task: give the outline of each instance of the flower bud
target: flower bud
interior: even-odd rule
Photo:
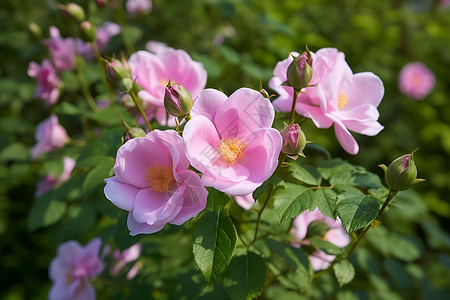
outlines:
[[[106,62],[107,68],[108,79],[113,83],[115,83],[125,78],[131,78],[131,71],[129,66],[126,60],[122,58],[121,60],[114,58],[109,61]]]
[[[127,93],[131,93],[129,92],[133,91],[134,83],[132,79],[130,78],[124,78],[118,81],[118,85],[117,89],[122,92]]]
[[[189,92],[181,85],[177,83],[171,83],[169,79],[169,82],[165,89],[164,106],[167,112],[173,116],[178,117],[185,116],[189,114],[192,108],[193,104],[193,100]]]
[[[283,139],[283,143],[281,151],[294,159],[296,159],[298,155],[305,157],[304,153],[302,152],[304,148],[307,143],[305,135],[298,124],[293,124],[284,128],[280,133]]]
[[[141,137],[145,137],[146,135],[146,133],[142,128],[138,127],[134,127],[127,129],[127,132],[130,138],[133,139],[131,138]]]
[[[96,28],[91,22],[87,21],[83,21],[80,25],[80,37],[86,42],[92,42],[96,40],[96,36],[97,30]]]
[[[107,1],[108,0],[97,0],[95,1],[98,8],[104,8]]]
[[[34,22],[30,22],[29,24],[28,22],[28,29],[34,39],[41,40],[42,38],[42,31],[40,27],[35,23]]]
[[[379,165],[385,172],[385,180],[387,185],[391,190],[400,191],[406,190],[414,184],[425,180],[421,179],[417,179],[417,169],[415,163],[413,159],[413,154],[417,149],[410,154],[404,155],[396,159],[387,167],[384,165]]]
[[[66,5],[64,5],[60,4],[59,7],[61,11],[69,17],[74,19],[78,22],[81,22],[85,20],[85,13],[83,8],[79,5],[75,3],[71,2]]]
[[[287,75],[287,81],[284,82],[283,85],[291,87],[298,91],[308,86],[308,85],[311,80],[313,74],[312,65],[312,57],[307,47],[306,51],[299,56],[294,56],[291,54],[294,60],[292,62],[288,67],[286,77]]]

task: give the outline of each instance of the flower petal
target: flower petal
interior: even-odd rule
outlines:
[[[217,109],[226,101],[228,97],[220,91],[213,89],[206,89],[201,92],[199,96],[194,100],[194,104],[191,113],[192,118],[201,115],[207,118],[213,122]]]
[[[165,225],[166,224],[160,225],[149,225],[146,223],[140,223],[135,220],[131,212],[128,215],[127,221],[127,225],[130,231],[130,236],[134,236],[138,234],[149,234],[157,232],[161,230]]]
[[[134,186],[129,184],[122,181],[116,176],[109,178],[105,179],[106,183],[107,183],[104,189],[104,193],[107,199],[111,201],[115,205],[120,208],[128,211],[132,211],[133,207],[134,200],[139,190],[139,189]]]
[[[255,202],[255,201],[251,192],[249,194],[241,196],[234,196],[234,198],[237,204],[243,208],[247,210],[250,210],[254,204]]]

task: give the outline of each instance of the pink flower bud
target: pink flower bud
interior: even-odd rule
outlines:
[[[287,80],[282,84],[286,86],[290,86],[296,90],[300,90],[308,86],[308,85],[311,80],[313,74],[312,65],[312,58],[310,53],[308,49],[303,53],[299,56],[293,56],[294,59],[287,69]]]
[[[79,5],[75,3],[71,2],[66,5],[64,5],[60,4],[59,7],[62,12],[70,18],[72,18],[78,22],[82,22],[85,18],[85,13],[83,8]]]
[[[417,169],[415,163],[413,159],[413,154],[417,149],[410,154],[404,155],[396,159],[387,167],[384,165],[380,165],[385,172],[385,179],[386,183],[391,190],[401,191],[409,189],[412,185],[418,182],[423,181],[423,179],[417,179]]]
[[[173,83],[169,82],[165,89],[164,106],[168,113],[176,117],[180,117],[185,116],[189,114],[191,110],[193,105],[193,101],[191,96],[189,92],[181,85],[177,83]]]
[[[131,71],[126,60],[124,59],[118,60],[120,59],[113,58],[112,60],[107,62],[107,72],[109,80],[113,83],[115,83],[125,78],[127,78],[131,79]]]
[[[286,127],[280,132],[283,139],[283,145],[281,151],[285,154],[296,157],[298,155],[305,157],[304,153],[302,152],[307,142],[305,136],[303,132],[298,124],[293,124]]]
[[[89,21],[82,21],[80,25],[80,35],[83,40],[87,42],[92,42],[96,40],[97,30],[95,26]]]

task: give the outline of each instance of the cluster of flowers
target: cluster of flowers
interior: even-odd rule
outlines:
[[[106,179],[105,196],[116,206],[129,212],[127,223],[131,235],[155,233],[163,229],[167,223],[180,225],[199,214],[206,206],[208,192],[205,187],[212,187],[233,197],[238,205],[248,210],[254,205],[253,192],[274,173],[279,163],[280,152],[293,158],[303,154],[306,138],[299,125],[292,121],[281,132],[272,127],[276,111],[296,113],[311,120],[319,128],[330,128],[333,124],[336,136],[343,148],[350,154],[358,154],[359,146],[350,131],[371,136],[378,134],[384,127],[378,122],[379,114],[377,108],[384,95],[383,83],[375,74],[368,72],[354,74],[345,60],[344,54],[333,48],[324,48],[316,52],[294,53],[276,65],[268,86],[280,95],[272,101],[261,92],[242,87],[229,96],[218,90],[206,89],[207,73],[202,64],[191,59],[187,52],[156,42],[148,42],[146,50],[136,51],[126,60],[111,60],[107,65],[111,81],[129,80],[132,84],[130,91],[138,98],[143,108],[144,120],[154,120],[162,126],[178,127],[179,122],[185,122],[182,134],[174,130],[151,130],[127,141],[117,152],[113,177]],[[60,89],[58,72],[74,69],[76,54],[89,60],[96,56],[93,46],[103,50],[110,38],[120,33],[118,24],[106,23],[97,30],[95,45],[71,38],[62,38],[57,27],[50,28],[50,39],[45,40],[51,55],[41,65],[31,62],[27,73],[38,80],[39,86],[36,91],[36,97],[44,99],[46,107],[54,105],[58,100]],[[95,292],[87,279],[102,273],[103,264],[98,255],[101,241],[95,238],[84,249],[76,242],[70,241],[60,246],[57,258],[51,262],[50,277],[55,283],[50,293],[50,299],[59,297],[93,299]],[[341,247],[346,246],[350,241],[340,221],[326,217],[317,209],[311,212],[307,211],[294,220],[295,246],[309,246],[307,232],[311,224],[324,223],[319,237]],[[70,139],[65,130],[58,122],[57,116],[53,114],[37,126],[36,135],[37,144],[32,149],[32,158],[36,158],[42,153],[59,149]],[[435,77],[428,77],[428,89],[417,90],[417,77],[424,75],[417,70],[418,75],[401,75],[401,88],[417,99],[422,98],[432,89]],[[64,171],[58,178],[48,175],[38,185],[36,196],[40,196],[53,186],[68,179],[76,162],[67,156],[64,160]],[[335,257],[319,251],[310,254],[314,270],[326,269]],[[127,1],[127,7],[132,15],[151,10],[151,1]],[[136,249],[129,254],[116,254],[118,262],[112,272],[116,275],[130,257],[136,257]],[[402,87],[414,81],[413,88]],[[133,278],[134,270],[128,276]]]
[[[91,300],[96,299],[96,293],[90,281],[101,274],[105,267],[105,262],[111,251],[110,246],[104,246],[101,252],[100,251],[102,241],[97,237],[88,243],[85,247],[81,246],[77,241],[70,240],[60,245],[57,251],[57,256],[51,261],[49,269],[49,276],[53,283],[49,293],[49,300],[70,299],[76,299]],[[116,250],[110,255],[112,260],[109,272],[110,276],[117,277],[127,264],[138,260],[141,254],[141,245],[138,243],[122,251]],[[126,278],[130,280],[138,273],[138,263],[136,263],[127,271]]]

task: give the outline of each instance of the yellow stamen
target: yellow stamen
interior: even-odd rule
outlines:
[[[349,99],[347,97],[343,92],[339,92],[338,103],[338,109],[340,110],[346,107],[348,103]]]
[[[174,181],[173,172],[169,169],[164,166],[159,166],[155,163],[153,167],[150,167],[146,169],[147,174],[145,178],[148,182],[147,184],[151,190],[158,192],[166,192],[169,188],[170,184]]]
[[[233,165],[235,165],[237,161],[244,154],[242,153],[246,148],[246,144],[245,140],[241,142],[238,138],[229,138],[227,139],[222,139],[220,142],[220,146],[219,151],[222,156],[225,160]]]
[[[162,86],[166,87],[168,83],[168,80],[164,79],[160,79],[160,81],[159,81]]]

